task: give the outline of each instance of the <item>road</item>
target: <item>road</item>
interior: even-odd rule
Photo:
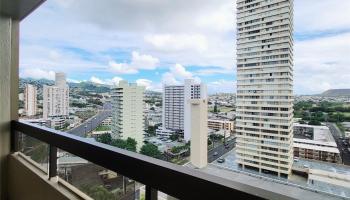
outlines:
[[[342,136],[341,132],[335,124],[331,123],[327,123],[327,125],[329,128],[336,142],[342,158],[343,162],[343,164],[348,165],[350,165],[350,152],[346,149],[350,148],[348,144],[348,146],[344,145],[342,141],[339,137]]]
[[[82,137],[86,137],[86,133],[87,133],[95,129],[101,124],[103,120],[110,116],[111,114],[112,105],[110,103],[106,103],[99,109],[97,114],[94,116],[83,122],[83,123],[76,127],[66,132]]]
[[[227,148],[225,148],[224,144],[222,144],[214,148],[209,151],[208,152],[208,162],[210,163],[212,162],[223,155],[224,154],[231,150],[235,147],[236,139],[237,138],[234,138],[225,142],[230,146]],[[215,157],[214,153],[217,152],[217,154]]]

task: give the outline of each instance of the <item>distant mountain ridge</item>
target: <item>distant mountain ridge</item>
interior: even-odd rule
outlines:
[[[79,88],[84,91],[99,93],[109,93],[113,87],[112,85],[99,84],[89,81],[84,81],[77,83],[67,81],[67,85],[68,84],[70,88]],[[43,85],[53,85],[56,83],[52,80],[44,79],[21,78],[20,78],[19,81],[20,88],[20,92],[24,92],[23,91],[25,84],[30,84],[34,85],[40,90],[42,90]],[[150,90],[146,90],[145,93],[146,95],[155,96],[159,95],[158,96],[162,94],[161,92],[152,91]]]
[[[322,96],[335,96],[333,97],[338,96],[350,96],[350,89],[330,89],[320,94]]]
[[[110,92],[111,88],[111,86],[100,84],[92,83],[94,82],[84,81],[86,82],[75,83],[71,82],[67,82],[70,88],[80,88],[84,91],[94,92],[99,93],[103,93]],[[24,89],[25,84],[30,84],[34,85],[39,89],[40,89],[44,86],[42,85],[54,85],[55,83],[53,80],[43,79],[22,78],[21,78],[20,78],[19,82],[20,84],[20,88]]]

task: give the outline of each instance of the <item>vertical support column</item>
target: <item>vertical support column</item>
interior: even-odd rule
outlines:
[[[146,191],[145,200],[157,200],[158,198],[158,191],[155,189],[151,187],[146,185]]]
[[[49,179],[50,179],[57,176],[57,147],[53,146],[54,145],[49,145]]]
[[[193,166],[197,168],[203,168],[207,166],[208,158],[208,147],[207,149],[208,141],[207,143],[208,137],[208,130],[207,123],[208,119],[207,114],[207,99],[193,99],[189,100],[190,106],[190,116],[191,138],[191,147],[190,149],[191,153],[190,157],[190,161]]]
[[[19,21],[13,20],[10,17],[0,16],[0,98],[0,167],[0,199],[8,199],[7,188],[7,157],[10,152],[10,148],[11,140],[10,138],[11,134],[11,120],[18,119],[18,75],[18,56],[19,48],[18,50],[19,38]]]

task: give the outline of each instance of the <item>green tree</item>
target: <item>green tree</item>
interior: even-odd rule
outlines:
[[[111,145],[122,149],[126,149],[126,141],[122,139],[114,139],[111,141]]]
[[[314,125],[318,126],[321,125],[320,121],[315,120],[311,120],[308,124],[309,125]]]
[[[111,144],[112,140],[112,138],[110,134],[108,133],[100,135],[96,138],[97,141],[105,144]]]
[[[168,138],[173,141],[180,139],[179,138],[179,134],[175,133],[173,134]]]
[[[126,144],[125,149],[131,151],[136,152],[137,141],[135,139],[128,137],[126,141]]]
[[[140,152],[141,154],[149,156],[155,158],[159,158],[157,159],[161,158],[162,153],[159,151],[157,146],[153,144],[149,143],[148,144],[144,144],[141,148]]]
[[[131,151],[136,152],[136,149],[137,143],[135,139],[129,137],[125,140],[121,139],[112,139],[110,143],[110,145],[115,146],[115,147]]]

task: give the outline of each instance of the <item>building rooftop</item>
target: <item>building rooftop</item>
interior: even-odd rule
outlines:
[[[321,126],[309,125],[305,124],[293,123],[294,127],[304,127],[313,128],[314,132],[314,136],[313,140],[316,141],[331,142],[335,142],[335,141],[328,127],[326,126]]]
[[[225,178],[231,177],[240,177],[244,175],[251,178],[246,178],[245,182],[252,182],[264,185],[264,189],[274,190],[278,190],[282,191],[284,190],[293,191],[307,196],[301,196],[296,199],[315,199],[315,197],[312,197],[313,193],[322,193],[328,195],[327,199],[338,198],[350,198],[350,189],[345,187],[340,187],[336,184],[332,185],[332,184],[320,181],[313,181],[313,184],[303,177],[295,174],[291,175],[289,179],[284,178],[269,174],[260,173],[254,170],[246,169],[243,170],[242,168],[238,166],[235,149],[229,152],[221,157],[225,159],[225,163],[219,163],[215,161],[208,165],[208,169],[204,169],[204,171],[208,171],[208,173],[212,173],[213,171],[218,174],[222,174]],[[305,159],[299,159],[299,161],[293,163],[293,168],[305,168],[313,170],[321,170],[325,172],[336,173],[340,175],[346,176],[350,176],[350,167],[344,166],[346,165],[341,165],[323,162],[307,160]],[[303,193],[298,190],[303,190],[310,192]],[[325,199],[324,195],[321,199]]]

